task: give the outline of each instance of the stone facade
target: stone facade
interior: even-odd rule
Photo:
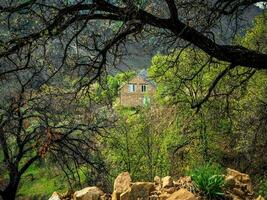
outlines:
[[[154,93],[155,93],[156,89],[155,85],[153,84],[144,77],[140,75],[137,75],[126,84],[123,85],[120,89],[120,105],[130,107],[142,106],[152,101]],[[131,85],[134,85],[135,91],[131,91]],[[143,89],[144,90],[144,86],[146,91],[143,91],[142,92],[142,87]]]

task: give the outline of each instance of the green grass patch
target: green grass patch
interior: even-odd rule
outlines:
[[[49,196],[55,191],[63,192],[67,190],[68,188],[67,182],[63,180],[63,174],[57,175],[54,173],[54,169],[50,169],[46,167],[42,167],[34,165],[33,164],[22,177],[18,193],[17,195],[20,196],[30,197],[37,196]]]
[[[222,174],[222,170],[216,165],[215,165],[208,163],[201,166],[199,166],[190,171],[189,174],[190,175],[200,191],[206,195],[209,199],[217,199],[223,196],[224,194],[222,188],[224,184],[224,178]]]

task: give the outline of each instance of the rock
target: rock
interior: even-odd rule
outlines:
[[[162,180],[162,188],[167,188],[175,186],[174,185],[173,180],[171,176],[165,176],[167,177],[163,177]]]
[[[245,174],[233,169],[227,168],[227,176],[230,176],[235,177],[233,178],[241,182],[249,182],[250,180],[249,175]]]
[[[178,180],[174,181],[174,186],[177,188],[183,188],[188,190],[189,191],[194,192],[198,192],[198,189],[192,180],[193,179],[189,176],[184,176],[186,177],[180,177]]]
[[[129,173],[128,172],[124,172],[120,174],[119,174],[115,180],[114,183],[114,189],[112,195],[112,200],[120,200],[120,195],[125,192],[129,190],[130,188],[131,181],[132,181]]]
[[[149,200],[158,200],[160,198],[156,195],[151,195],[150,197],[149,195]]]
[[[234,178],[235,177],[230,175],[226,177],[225,180],[225,184],[229,187],[234,187],[236,182]]]
[[[71,190],[66,191],[65,193],[61,194],[61,198],[62,200],[69,199],[73,199],[73,196],[75,191]]]
[[[96,187],[89,187],[85,188],[79,191],[76,191],[73,196],[74,196],[74,200],[100,200],[101,196],[105,195],[104,194],[104,192],[98,188]]]
[[[130,200],[136,200],[137,198],[141,198],[145,199],[149,197],[151,193],[155,188],[154,183],[148,182],[137,182],[133,184],[132,183],[130,195]]]
[[[251,181],[249,175],[245,174],[235,170],[228,168],[227,171],[227,176],[225,177],[226,187],[226,191],[227,195],[226,196],[230,197],[230,198],[235,200],[252,199],[253,194],[253,190]]]
[[[245,174],[235,170],[228,168],[227,169],[227,175],[225,179],[225,180],[229,182],[231,179],[232,183],[234,179],[235,183],[235,185],[245,185],[245,187],[248,193],[253,194],[253,190],[252,185],[250,178],[248,174]]]
[[[111,199],[111,195],[109,194],[106,194],[102,195],[100,199],[103,200],[110,200]]]
[[[129,200],[130,198],[130,191],[127,191],[121,194],[119,199],[122,200]]]
[[[114,191],[119,192],[117,193],[122,193],[126,191],[130,188],[131,181],[132,181],[129,173],[127,172],[122,172],[124,173],[119,174],[115,180],[114,183]]]
[[[155,188],[155,187],[154,183],[148,182],[137,182],[132,184],[130,189],[120,195],[120,200],[130,200],[145,199],[149,199],[149,197],[151,193]]]
[[[240,197],[235,196],[231,199],[234,200],[244,200],[239,198]]]
[[[182,188],[182,189],[179,190],[175,192],[166,199],[169,200],[197,200],[197,198],[193,195],[195,194],[193,194],[187,190]]]
[[[113,191],[111,199],[114,200],[120,200],[120,196],[122,194],[115,191]]]
[[[245,196],[245,191],[244,193],[241,189],[237,188],[233,188],[232,192],[234,192],[232,193],[240,197]]]
[[[61,200],[61,195],[59,193],[55,192],[54,192],[50,198],[47,200]]]
[[[260,194],[259,198],[258,196],[256,200],[265,200],[264,197],[263,198]]]
[[[160,185],[161,183],[161,178],[159,176],[155,176],[154,179],[154,181],[156,185]]]
[[[169,187],[171,188],[163,188],[162,191],[166,193],[171,194],[175,192],[176,191],[178,190],[174,187]]]
[[[160,194],[159,197],[160,200],[166,200],[170,195],[171,194],[164,193],[162,194]]]

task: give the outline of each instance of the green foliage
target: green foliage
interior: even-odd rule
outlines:
[[[265,179],[266,180],[262,180],[259,187],[258,194],[261,195],[266,199],[267,197],[267,180]]]
[[[44,197],[49,198],[54,191],[64,192],[68,189],[68,185],[67,181],[62,179],[63,175],[61,172],[54,169],[52,170],[46,166],[42,165],[32,165],[23,176],[21,182],[20,187],[18,192],[18,196],[27,197]]]
[[[99,139],[101,143],[97,143],[109,169],[110,178],[111,183],[119,172],[129,171],[134,181],[151,180],[155,175],[164,176],[171,174],[177,176],[184,175],[183,172],[192,166],[211,159],[222,161],[222,155],[226,158],[241,160],[242,165],[235,167],[248,168],[246,164],[251,162],[242,161],[239,155],[253,158],[253,167],[257,170],[265,163],[264,156],[266,145],[266,131],[263,119],[267,119],[263,112],[266,107],[266,85],[267,79],[266,72],[256,72],[250,79],[246,80],[247,76],[251,71],[241,68],[233,69],[219,82],[211,96],[198,113],[191,109],[191,105],[200,102],[205,96],[211,84],[218,74],[228,66],[224,63],[215,62],[202,69],[209,59],[205,53],[189,49],[168,55],[159,55],[154,56],[149,74],[157,84],[157,101],[162,104],[136,108],[122,108],[116,105],[117,121],[112,128],[106,129],[109,133],[108,137],[92,138],[92,141]],[[66,94],[73,93],[78,80],[74,80],[67,76],[61,82],[63,87],[48,85],[44,85],[37,94],[33,93],[38,99],[42,99],[54,97],[53,105],[57,108],[58,113],[47,114],[49,124],[59,126],[75,124],[77,122],[86,122],[90,119],[90,110],[87,110],[88,102],[93,101],[97,103],[109,100],[115,101],[118,96],[120,87],[135,75],[135,72],[130,71],[125,73],[119,73],[113,76],[109,75],[103,82],[93,84],[88,90],[88,94],[84,95],[82,90],[77,93],[77,101],[73,106],[68,100]],[[53,191],[67,188],[66,181],[59,178],[62,174],[48,178],[51,170],[44,167],[33,165],[23,177],[19,193],[23,196],[28,196],[33,193],[50,195]],[[210,198],[214,199],[222,196],[222,187],[224,183],[221,170],[218,166],[209,163],[195,168],[189,172],[198,188]],[[254,27],[246,32],[245,37],[239,38],[238,43],[250,48],[266,52],[266,18],[262,16],[256,17]],[[94,186],[99,174],[89,170],[85,170],[81,167],[78,171],[87,171],[80,174],[82,181]],[[30,125],[25,131],[32,132],[41,122],[33,118]],[[266,197],[267,181],[263,181],[258,192]],[[116,30],[121,27],[122,23],[117,23],[112,27]],[[136,1],[139,6],[145,6],[145,1]],[[82,131],[76,131],[74,136],[82,136]],[[85,119],[78,118],[84,113],[88,114]],[[94,124],[99,124],[102,120],[94,119]],[[70,109],[77,104],[79,109]],[[97,159],[92,155],[91,162]],[[180,62],[175,62],[178,55]],[[235,163],[223,163],[227,165]],[[33,176],[34,180],[28,180]],[[85,76],[84,81],[88,81]]]
[[[174,135],[170,125],[169,129],[167,123],[169,123],[167,115],[162,115],[167,110],[157,108],[152,106],[153,107],[146,107],[133,109],[129,108],[117,108],[117,112],[118,120],[114,129],[110,130],[110,136],[103,141],[103,145],[104,147],[103,152],[111,169],[111,174],[115,177],[122,171],[130,171],[133,180],[153,180],[154,176],[158,175],[161,176],[165,176],[169,174],[171,163],[168,157],[169,155],[169,149],[172,145],[179,142],[179,137]]]
[[[265,53],[267,52],[267,30],[266,26],[267,22],[267,11],[265,10],[259,16],[255,17],[253,25],[253,27],[246,31],[246,33],[244,37],[241,37],[237,38],[237,42],[250,49],[255,49],[253,50],[259,51]]]
[[[136,75],[136,72],[132,71],[127,71],[129,72],[119,73],[114,76],[110,75],[107,76],[107,79],[100,83],[95,83],[92,88],[91,94],[93,95],[90,97],[97,101],[109,100],[115,101],[118,96],[119,88],[128,81]]]
[[[159,54],[153,57],[151,66],[149,70],[149,76],[154,79],[157,84],[157,94],[159,101],[165,104],[181,104],[189,106],[196,104],[204,98],[210,86],[218,74],[222,72],[227,66],[225,63],[220,63],[215,61],[211,62],[210,58],[202,51],[197,51],[193,49],[187,49],[185,50],[177,51],[171,54],[167,55],[163,55]]]
[[[190,173],[189,173],[196,185],[199,189],[201,191],[211,199],[215,199],[220,197],[224,195],[222,189],[222,188],[224,184],[224,178],[221,170],[218,166],[208,163],[201,166],[197,167],[190,171]]]

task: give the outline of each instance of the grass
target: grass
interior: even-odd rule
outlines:
[[[222,176],[222,172],[220,168],[218,166],[208,163],[201,166],[199,166],[190,171],[189,174],[190,175],[200,191],[206,195],[209,199],[217,199],[223,196],[224,194],[222,188],[224,184],[224,177]]]
[[[64,176],[62,172],[59,172],[54,169],[49,168],[44,165],[45,166],[32,165],[23,176],[21,181],[19,190],[17,194],[17,196],[26,197],[43,197],[47,198],[51,196],[51,195],[54,191],[61,192],[66,192],[68,189],[68,183]],[[86,177],[84,173],[82,173],[82,167],[79,171],[80,177],[82,182],[85,182]]]
[[[29,197],[37,196],[41,197],[49,197],[55,191],[57,191],[62,192],[67,190],[68,186],[67,187],[67,182],[63,182],[62,179],[62,175],[55,176],[54,173],[50,173],[54,170],[46,167],[43,167],[32,165],[22,177],[19,190],[17,194],[18,196]]]

